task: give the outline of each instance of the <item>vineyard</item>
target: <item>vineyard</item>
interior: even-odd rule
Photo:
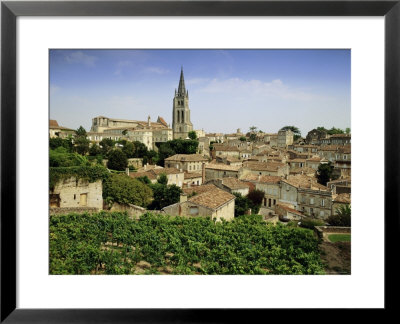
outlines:
[[[252,215],[239,217],[230,222],[216,222],[206,218],[186,218],[147,214],[143,215],[139,221],[132,220],[124,213],[101,212],[94,214],[73,214],[50,217],[50,274],[323,274],[323,269],[318,248],[318,243],[311,230],[280,225],[268,225],[258,216]]]

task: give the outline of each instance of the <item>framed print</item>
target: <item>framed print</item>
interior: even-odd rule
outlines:
[[[398,281],[391,261],[396,253],[394,239],[398,234],[399,97],[400,1],[267,1],[92,1],[3,1],[1,8],[1,85],[1,320],[6,323],[29,322],[221,322],[234,321],[239,312],[248,316],[264,315],[270,308],[365,308],[393,310],[394,300],[390,297]],[[89,266],[75,267],[81,254],[57,258],[53,256],[76,242],[65,240],[64,232],[73,232],[84,247],[86,235],[98,210],[119,211],[127,206],[136,213],[146,209],[196,218],[200,214],[210,217],[210,224],[202,222],[202,228],[225,222],[220,218],[234,218],[234,207],[228,207],[236,196],[221,189],[236,185],[236,190],[250,190],[263,176],[272,189],[274,179],[279,178],[279,203],[274,201],[273,190],[265,191],[259,206],[249,205],[240,213],[251,214],[250,208],[265,208],[264,221],[275,215],[290,235],[302,233],[297,227],[313,218],[333,216],[332,205],[327,208],[324,193],[330,183],[346,198],[350,187],[350,151],[353,160],[352,231],[339,225],[338,233],[328,233],[325,238],[347,240],[351,237],[351,270],[340,276],[344,268],[332,265],[331,272],[323,272],[299,242],[287,249],[298,253],[289,267],[274,264],[277,250],[262,245],[262,253],[251,248],[256,243],[242,236],[233,249],[238,252],[236,264],[228,261],[224,267],[212,258],[204,241],[192,242],[199,235],[186,233],[181,222],[170,232],[164,223],[163,232],[151,232],[154,244],[144,244],[127,235],[109,231],[118,222],[101,220],[96,223],[97,261]],[[313,143],[339,145],[334,159],[341,183],[307,179],[308,189],[289,181],[306,177],[305,168],[293,175],[302,162],[320,175],[320,165],[329,165],[329,149],[322,158],[302,151]],[[196,140],[208,137],[201,147],[203,152],[209,150],[210,159],[186,163],[174,159],[172,142]],[[238,160],[218,152],[218,126],[235,146],[250,142],[253,150],[239,150]],[[51,215],[64,208],[88,212],[87,222],[78,228],[65,217],[49,223],[49,204]],[[85,184],[78,181],[79,170],[70,185],[61,168],[79,166],[107,169],[85,174]],[[143,197],[149,189],[155,197],[159,189],[165,197],[172,174],[180,195],[162,205],[156,198]],[[167,238],[191,245],[193,256],[176,258],[179,249],[165,250],[162,244]],[[130,188],[133,183],[141,188],[141,199],[121,198],[123,188]],[[106,194],[91,195],[98,190],[95,177],[103,177]],[[155,254],[155,250],[169,257],[160,261],[147,258],[146,253]],[[196,187],[209,180],[214,189],[202,192]],[[294,142],[296,125],[302,129],[303,142]],[[128,219],[130,230],[140,232],[137,220]],[[274,171],[257,169],[264,162],[274,164]],[[130,117],[134,107],[142,107],[142,117]],[[115,152],[122,152],[131,165],[123,164]],[[161,158],[164,168],[147,170]],[[219,259],[233,252],[220,246]],[[258,255],[258,261],[252,264],[246,253]],[[122,257],[109,267],[114,252]],[[164,84],[177,89],[164,95]],[[301,119],[317,117],[304,127]],[[136,147],[151,153],[139,157]],[[273,110],[262,105],[265,101],[278,107]],[[290,188],[296,188],[296,198],[290,198]],[[350,199],[338,202],[350,208]],[[300,254],[307,258],[307,268],[301,260]],[[64,187],[75,190],[63,195]],[[200,254],[210,257],[203,264]],[[343,93],[343,100],[337,100],[337,93]],[[124,276],[116,274],[142,274],[138,276]],[[49,172],[49,129],[50,138],[50,168]],[[353,132],[352,153],[349,143]],[[148,231],[155,220],[149,219]],[[261,135],[263,144],[255,144]],[[61,178],[65,186],[57,186]]]

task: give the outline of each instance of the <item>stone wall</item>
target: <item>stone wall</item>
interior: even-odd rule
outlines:
[[[112,212],[127,212],[128,216],[129,216],[134,219],[139,219],[141,215],[145,214],[147,211],[145,208],[131,204],[122,204],[114,202],[110,210]]]
[[[76,179],[76,177],[70,177],[70,178],[59,181],[55,186],[53,191],[49,193],[51,197],[58,197],[58,206],[51,206],[54,207],[68,208],[87,207],[93,207],[101,210],[103,206],[102,189],[102,181],[98,180],[92,183],[86,180],[80,179]]]

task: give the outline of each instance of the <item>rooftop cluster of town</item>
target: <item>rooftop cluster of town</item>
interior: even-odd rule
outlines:
[[[324,220],[336,213],[338,206],[350,204],[351,194],[351,133],[329,134],[320,128],[310,130],[305,137],[297,136],[289,127],[283,128],[277,133],[264,133],[253,128],[248,132],[242,133],[240,129],[231,134],[207,133],[202,130],[194,130],[190,119],[189,96],[181,70],[180,82],[173,99],[172,127],[160,116],[153,123],[150,117],[145,121],[114,119],[102,116],[93,118],[90,131],[86,135],[91,145],[97,145],[106,138],[117,142],[123,140],[142,143],[150,150],[158,151],[158,143],[166,143],[174,139],[187,140],[190,133],[195,133],[198,144],[196,154],[175,154],[164,159],[163,165],[143,163],[142,158],[130,158],[129,163],[135,167],[125,171],[130,178],[141,178],[145,176],[155,184],[162,174],[167,176],[168,185],[173,184],[182,189],[179,201],[163,208],[160,212],[171,215],[192,216],[210,216],[218,220],[222,218],[229,220],[233,219],[235,207],[235,193],[245,196],[254,190],[261,190],[264,194],[259,212],[267,221],[300,220],[306,216]],[[102,187],[100,182],[95,183],[67,181],[59,183],[50,193],[50,208],[93,208],[97,210],[103,209]],[[56,120],[50,120],[50,138],[75,136],[75,130],[59,126]],[[323,183],[318,179],[318,171],[321,165],[328,165],[333,168],[329,179]],[[146,211],[142,208],[130,205],[123,207],[136,215]]]

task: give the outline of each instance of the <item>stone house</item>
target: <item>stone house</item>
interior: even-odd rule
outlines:
[[[184,180],[183,182],[184,186],[198,186],[203,184],[203,178],[202,173],[191,173],[185,172],[184,175]]]
[[[331,190],[333,194],[351,193],[351,178],[349,177],[347,178],[339,179],[331,181],[327,183],[327,187]]]
[[[208,159],[203,156],[199,154],[177,154],[170,157],[166,158],[164,163],[165,167],[171,168],[175,168],[187,172],[192,173],[196,173],[201,172],[203,163],[208,163]]]
[[[312,169],[317,170],[320,164],[325,164],[329,162],[325,159],[318,156],[314,156],[306,160],[306,162],[305,166]]]
[[[82,208],[91,207],[99,210],[103,210],[102,185],[102,181],[98,180],[94,182],[89,182],[88,180],[78,179],[75,177],[72,177],[59,181],[50,192],[50,208]]]
[[[225,177],[227,178],[218,179],[214,179],[207,181],[207,184],[213,184],[217,187],[230,193],[237,193],[243,195],[241,196],[246,196],[249,192],[249,185],[244,182],[243,182],[236,178],[230,177]]]
[[[221,143],[223,143],[225,139],[224,138],[224,134],[220,133],[208,133],[204,136],[208,138],[209,138],[210,142]]]
[[[328,218],[331,214],[332,196],[332,192],[326,187],[318,183],[315,178],[313,178],[303,175],[295,175],[282,180],[280,194],[280,201],[284,203],[292,204],[296,210],[300,211],[304,214],[313,217],[324,219]]]
[[[243,175],[244,175],[248,173],[252,173],[258,175],[280,176],[284,176],[289,174],[289,168],[286,164],[282,163],[268,162],[261,162],[247,161],[243,163]]]
[[[278,176],[258,176],[257,180],[254,181],[256,189],[264,192],[264,198],[262,204],[265,208],[273,209],[276,205],[279,200],[280,196],[280,183],[282,178]]]
[[[281,130],[278,132],[277,141],[277,146],[281,148],[287,148],[288,145],[292,145],[293,143],[294,133],[290,130],[284,131],[286,130]]]
[[[228,177],[232,177],[239,178],[241,174],[241,169],[243,169],[239,166],[234,166],[217,163],[210,163],[206,165],[205,166],[205,180],[207,181],[213,179]]]
[[[135,178],[147,176],[151,182],[152,183],[156,183],[162,173],[166,175],[168,180],[167,185],[171,185],[173,184],[177,186],[182,188],[184,181],[184,172],[174,168],[154,168],[146,171],[130,172],[129,175],[131,178]]]
[[[321,144],[322,140],[326,139],[328,135],[327,134],[325,131],[316,129],[312,129],[314,130],[309,131],[306,137],[306,142],[309,144],[317,144],[317,145]]]
[[[305,167],[306,165],[306,159],[296,158],[294,159],[288,160],[288,162],[287,162],[290,168],[290,169],[301,168]]]
[[[217,157],[234,157],[240,159],[240,149],[234,146],[222,145],[215,145],[213,150],[215,155],[215,159]]]
[[[66,138],[69,136],[74,136],[75,134],[75,130],[61,126],[59,126],[57,121],[55,120],[50,120],[49,123],[49,134],[50,138],[55,138],[57,137],[62,138]]]
[[[302,213],[296,210],[292,205],[288,205],[283,203],[280,203],[275,206],[275,212],[278,216],[281,221],[301,220],[301,219],[305,217]]]
[[[217,162],[215,163],[222,163],[228,165],[235,166],[239,166],[241,167],[243,163],[240,159],[233,157],[223,157],[217,156],[215,161]]]
[[[178,203],[165,207],[162,209],[166,214],[171,215],[191,217],[210,217],[218,221],[224,219],[228,221],[234,219],[235,196],[225,191],[218,188],[213,185],[207,186],[209,187],[201,186],[193,188],[192,195],[189,197],[185,195],[182,196],[183,199]]]

